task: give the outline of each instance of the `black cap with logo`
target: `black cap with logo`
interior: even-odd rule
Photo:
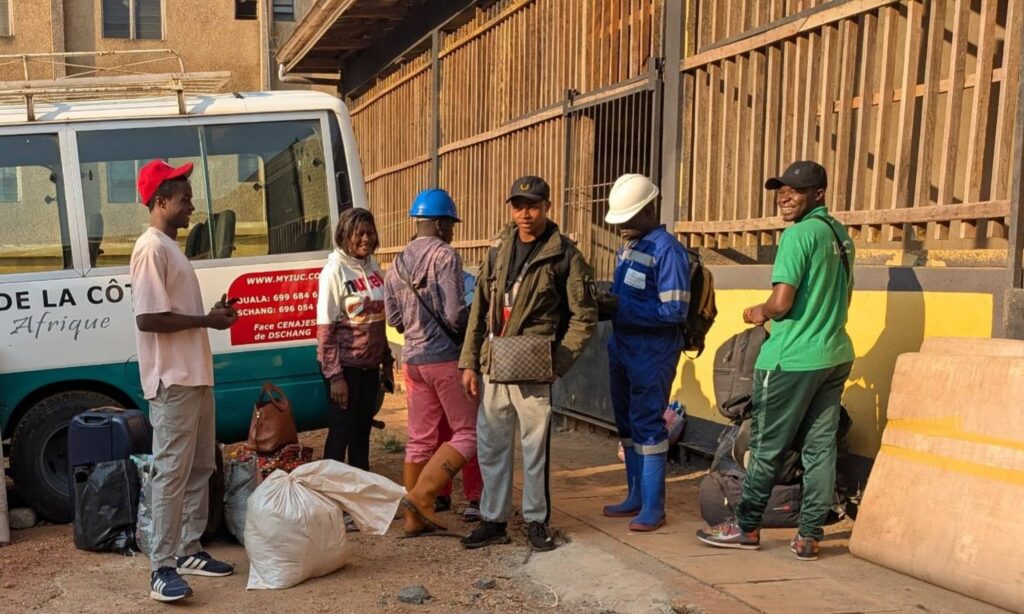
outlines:
[[[533,202],[542,202],[550,200],[550,187],[544,179],[536,176],[525,176],[516,180],[513,184],[510,192],[510,196],[505,201],[510,202],[515,199],[521,198]]]
[[[814,161],[798,161],[791,164],[780,177],[773,177],[768,179],[765,184],[765,188],[771,190],[777,190],[784,186],[799,190],[814,188],[827,188],[828,182],[827,173],[824,167]]]

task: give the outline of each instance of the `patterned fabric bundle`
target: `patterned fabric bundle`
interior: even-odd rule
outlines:
[[[280,469],[288,473],[300,466],[313,461],[313,449],[299,444],[290,444],[283,447],[271,454],[258,454],[244,442],[230,446],[225,446],[223,453],[225,462],[230,461],[237,461],[244,462],[256,456],[261,478],[265,478],[275,470]]]

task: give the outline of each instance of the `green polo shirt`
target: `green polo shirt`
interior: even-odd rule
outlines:
[[[847,280],[835,236],[826,224],[831,225],[847,247],[851,269],[854,262],[854,246],[845,228],[830,216],[825,206],[819,206],[809,212],[799,221],[783,232],[772,273],[772,285],[783,283],[796,288],[795,300],[789,312],[772,323],[770,338],[763,345],[755,367],[762,370],[810,371],[830,368],[854,360],[853,344],[845,330],[849,305],[849,293],[853,286],[853,279]]]

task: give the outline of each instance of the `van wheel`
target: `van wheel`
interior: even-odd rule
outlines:
[[[90,409],[107,406],[122,407],[121,403],[103,394],[91,391],[80,390],[57,393],[41,400],[31,407],[19,422],[12,437],[11,470],[17,491],[40,516],[54,523],[68,523],[73,519],[69,491],[70,480],[67,453],[68,425],[74,416]]]

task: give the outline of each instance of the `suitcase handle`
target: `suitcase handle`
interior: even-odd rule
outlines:
[[[123,408],[115,407],[100,407],[87,410],[79,416],[80,421],[83,423],[94,425],[104,424],[109,422],[109,417],[104,415],[89,415],[95,412],[116,413],[121,413],[125,411]]]

